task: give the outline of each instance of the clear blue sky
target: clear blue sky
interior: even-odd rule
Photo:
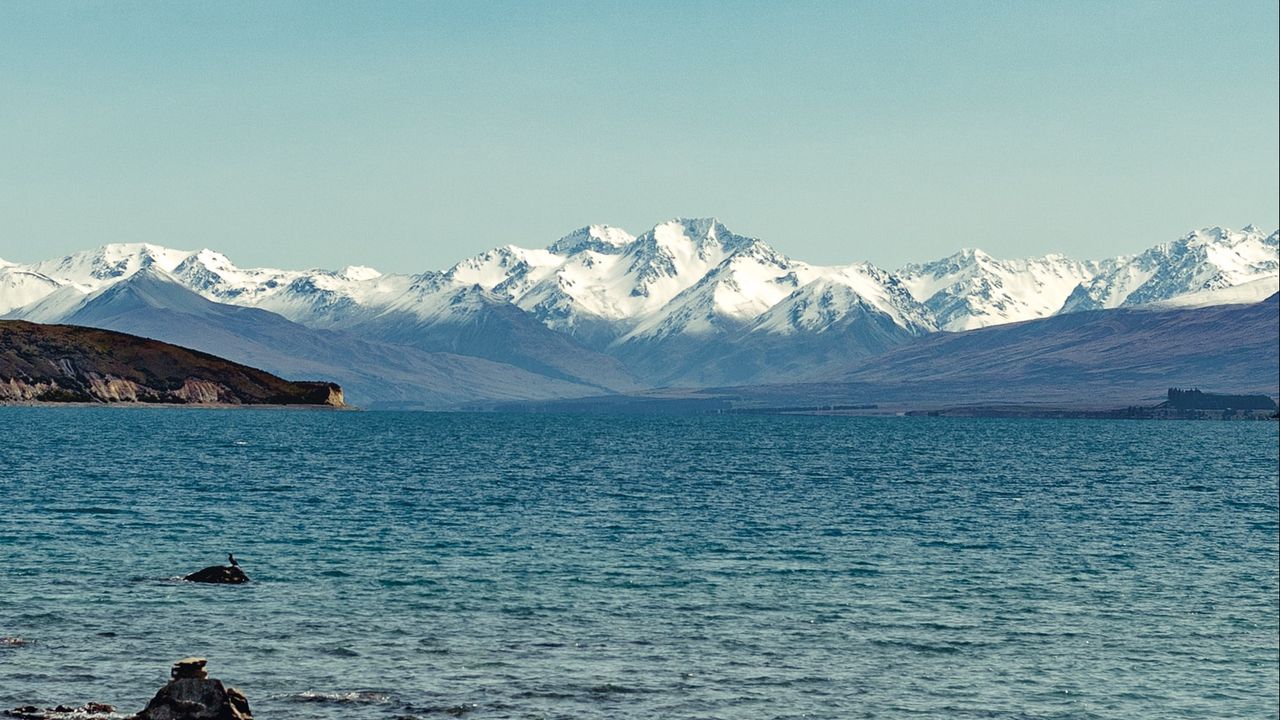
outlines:
[[[711,215],[800,259],[829,263],[866,259],[889,268],[975,245],[1002,257],[1059,251],[1085,258],[1134,251],[1205,225],[1277,227],[1279,172],[1277,2],[642,2],[638,3],[432,2],[10,2],[0,3],[0,257],[25,262],[109,242],[146,241],[184,248],[217,247],[241,265],[336,267],[356,262],[398,272],[441,268],[475,251],[505,243],[540,246],[581,225],[607,222],[638,232],[669,217]]]

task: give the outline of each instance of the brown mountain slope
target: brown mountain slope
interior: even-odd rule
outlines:
[[[0,321],[0,401],[213,403],[224,404],[289,404],[343,406],[342,389],[329,382],[294,382],[205,353],[118,332],[66,325],[44,325],[22,321]]]

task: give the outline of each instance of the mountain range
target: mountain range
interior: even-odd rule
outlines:
[[[724,387],[658,389],[636,394],[588,398],[481,404],[481,408],[511,411],[610,413],[645,413],[873,409],[880,413],[944,409],[951,410],[1016,406],[1019,411],[1103,411],[1134,406],[1151,406],[1165,398],[1167,387],[1209,386],[1247,394],[1275,395],[1280,385],[1280,293],[1259,302],[1193,307],[1154,305],[1083,311],[959,332],[933,333],[835,369],[819,379]]]
[[[181,251],[148,244],[115,244],[26,265],[0,260],[0,316],[40,322],[76,323],[130,332],[219,354],[287,376],[328,377],[342,384],[356,405],[443,407],[479,400],[541,400],[635,392],[646,388],[761,384],[838,378],[872,358],[954,333],[1081,312],[1241,304],[1262,300],[1280,290],[1280,239],[1255,228],[1198,230],[1135,255],[1080,262],[1060,255],[1003,261],[971,248],[933,262],[886,270],[862,261],[843,266],[816,266],[785,256],[761,240],[738,235],[714,219],[676,219],[637,235],[604,225],[587,226],[538,249],[505,245],[463,260],[447,270],[388,275],[363,266],[332,271],[240,268],[215,250]]]

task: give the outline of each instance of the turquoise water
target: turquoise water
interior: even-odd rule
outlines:
[[[206,655],[211,674],[243,689],[263,720],[299,718],[1275,718],[1278,712],[1277,424],[1269,423],[981,420],[923,418],[589,417],[136,409],[0,408],[0,637],[0,707],[98,700],[140,710],[179,656]],[[198,586],[174,578],[223,559],[232,550],[255,582],[243,587]]]

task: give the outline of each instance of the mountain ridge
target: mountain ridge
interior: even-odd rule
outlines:
[[[210,299],[231,304],[259,306],[310,325],[327,322],[313,298],[342,299],[353,306],[380,306],[405,293],[417,278],[435,274],[456,285],[477,285],[497,292],[546,322],[546,314],[535,309],[548,297],[548,286],[558,286],[579,304],[578,310],[609,320],[631,320],[633,325],[717,268],[725,260],[751,249],[822,276],[847,266],[817,266],[793,260],[761,240],[735,234],[716,218],[671,219],[637,236],[607,225],[585,226],[539,249],[505,245],[464,259],[445,270],[414,275],[381,273],[371,268],[351,266],[338,270],[238,268],[223,254],[212,250],[184,251],[146,243],[118,243],[30,264],[4,262],[0,274],[22,274],[88,292],[152,265],[161,268],[198,293]],[[1121,267],[1134,272],[1160,258],[1183,263],[1191,272],[1208,263],[1209,277],[1182,277],[1196,287],[1149,288],[1129,304],[1170,298],[1179,291],[1203,290],[1205,282],[1230,285],[1276,274],[1277,235],[1249,226],[1238,231],[1214,227],[1191,232],[1179,239],[1158,244],[1143,253],[1092,261],[1077,261],[1057,253],[1031,258],[1000,260],[971,247],[935,261],[883,271],[902,280],[920,303],[942,306],[941,291],[953,298],[969,279],[979,289],[996,274],[1059,272],[1059,285],[1099,285],[1094,276],[1118,281]],[[967,323],[975,327],[1028,318],[1022,315],[997,312]],[[1229,254],[1209,250],[1246,247],[1248,257],[1223,270],[1219,265]],[[1063,309],[1044,299],[1033,314],[1041,317]],[[952,324],[948,313],[936,324],[943,329],[971,329]],[[1020,292],[1045,294],[1043,280]],[[621,267],[600,267],[612,260],[622,260]],[[31,303],[30,297],[24,303],[8,302],[11,310]],[[0,301],[11,297],[0,284]],[[310,301],[293,307],[299,295]]]
[[[238,268],[223,254],[207,249],[191,252],[147,244],[117,244],[29,265],[0,264],[0,315],[49,322],[66,319],[85,296],[147,270],[159,271],[207,301],[271,312],[313,330],[334,331],[380,343],[487,359],[554,380],[607,392],[627,392],[654,385],[688,386],[767,379],[777,366],[813,378],[840,352],[852,359],[878,354],[893,344],[938,331],[962,331],[1101,307],[1252,301],[1280,283],[1280,240],[1251,226],[1239,231],[1208,227],[1134,255],[1082,262],[1058,254],[1004,261],[972,248],[935,261],[886,270],[862,261],[844,266],[817,266],[790,258],[760,239],[735,234],[716,218],[671,219],[636,236],[608,225],[587,225],[541,247],[523,248],[509,243],[467,258],[444,270],[410,274],[387,274],[356,265],[335,271]]]
[[[338,331],[308,328],[269,311],[214,302],[197,295],[159,268],[150,268],[94,292],[60,322],[109,329],[189,347],[281,375],[329,377],[343,384],[351,403],[361,406],[391,405],[441,409],[487,396],[514,400],[574,396],[599,392],[598,387],[551,379],[512,366],[480,358],[388,344]]]

